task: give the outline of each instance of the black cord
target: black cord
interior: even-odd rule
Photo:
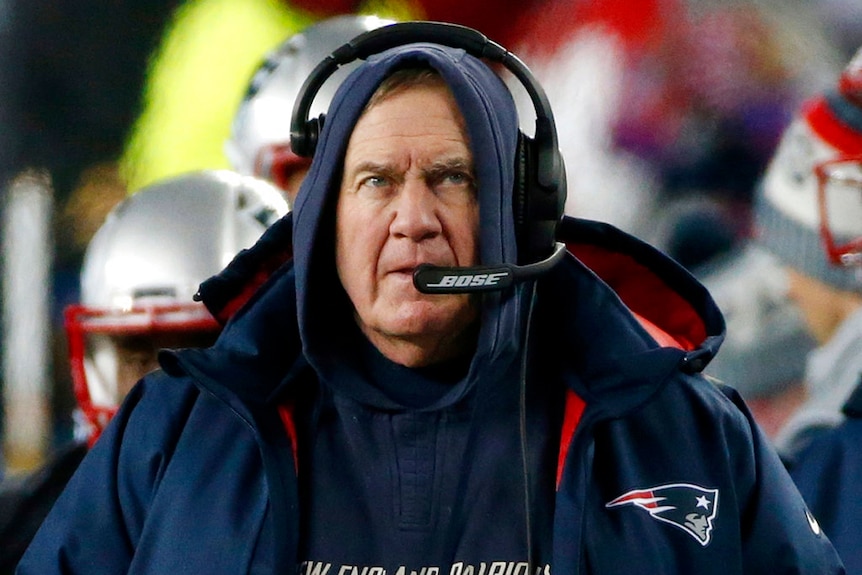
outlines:
[[[525,329],[524,343],[521,357],[519,391],[519,427],[524,485],[525,522],[528,571],[532,571],[533,559],[532,549],[531,504],[530,491],[527,428],[526,416],[527,408],[526,383],[527,379],[527,369],[529,353],[529,346],[532,318],[536,300],[536,281],[531,284],[531,294]]]

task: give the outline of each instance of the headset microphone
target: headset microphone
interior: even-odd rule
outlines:
[[[425,264],[418,266],[413,275],[413,283],[419,292],[429,294],[451,294],[500,290],[507,288],[515,282],[524,280],[545,273],[562,260],[567,249],[564,244],[556,242],[553,252],[548,258],[527,265],[501,264],[497,265],[462,267],[441,267]]]

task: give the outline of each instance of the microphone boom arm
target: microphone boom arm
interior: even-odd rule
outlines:
[[[510,287],[513,283],[543,274],[548,271],[563,259],[567,249],[563,243],[556,242],[553,253],[549,257],[538,262],[522,266],[511,264],[463,267],[439,267],[424,263],[414,270],[413,283],[419,292],[429,294],[453,294],[500,290]]]

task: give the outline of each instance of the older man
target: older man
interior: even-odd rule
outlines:
[[[412,23],[384,27],[354,41],[357,51],[383,43],[339,88],[316,142],[312,122],[294,151],[315,154],[292,215],[275,224],[254,247],[202,286],[200,295],[218,317],[230,318],[215,347],[162,355],[162,370],[139,383],[65,492],[21,564],[20,573],[231,573],[523,575],[535,573],[841,573],[840,560],[810,516],[785,470],[737,396],[697,375],[719,341],[724,324],[705,290],[674,263],[642,243],[604,225],[564,219],[557,230],[577,258],[553,242],[565,192],[550,112],[524,70],[539,116],[534,140],[519,133],[516,107],[503,81],[477,56],[427,40],[426,32],[459,45],[462,29]],[[466,51],[494,55],[471,42]],[[511,54],[498,59],[513,67]]]

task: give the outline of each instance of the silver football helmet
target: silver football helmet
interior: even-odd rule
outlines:
[[[231,134],[224,147],[225,153],[232,167],[242,174],[253,175],[273,182],[285,191],[289,188],[288,179],[293,172],[308,165],[311,160],[297,156],[290,151],[290,124],[293,105],[306,78],[323,59],[340,46],[362,33],[394,22],[374,16],[342,15],[323,20],[290,37],[268,55],[255,72],[232,123]],[[341,67],[326,81],[317,94],[310,110],[313,117],[325,112],[337,88],[347,75],[360,62],[355,62]]]
[[[187,347],[212,343],[220,327],[203,305],[192,300],[200,283],[226,266],[238,251],[253,244],[267,227],[289,210],[283,193],[270,182],[224,170],[208,170],[179,175],[144,188],[122,201],[112,210],[87,247],[81,270],[81,302],[65,309],[65,322],[75,395],[80,409],[79,418],[89,442],[94,442],[116,410],[131,386],[147,371],[155,367],[155,353],[158,347]]]

